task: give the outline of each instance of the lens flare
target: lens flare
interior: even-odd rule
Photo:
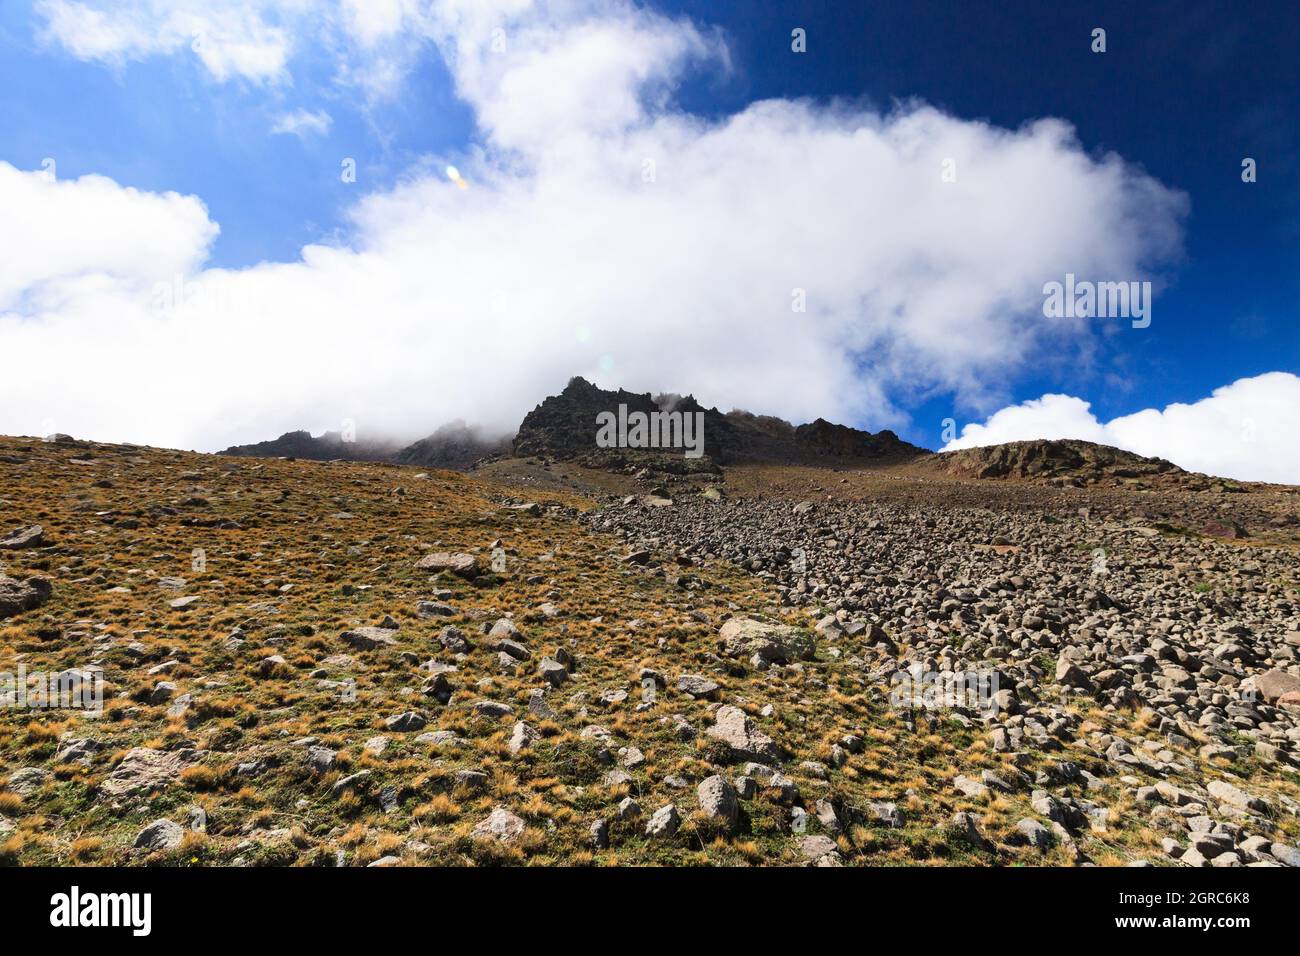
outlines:
[[[448,165],[445,171],[447,178],[463,190],[468,188],[469,184],[462,176],[457,167],[453,165]]]

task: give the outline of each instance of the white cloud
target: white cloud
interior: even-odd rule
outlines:
[[[339,81],[360,87],[371,97],[393,97],[421,51],[434,42],[454,61],[464,94],[479,100],[485,120],[496,127],[506,125],[489,117],[503,109],[515,110],[510,126],[524,125],[536,134],[547,122],[565,123],[576,109],[621,114],[633,87],[672,69],[681,45],[703,45],[691,26],[638,11],[623,0],[281,0],[35,0],[42,35],[78,58],[114,64],[161,55],[195,55],[217,82],[241,78],[261,83],[289,80],[292,55],[304,49],[324,48],[337,58]],[[480,95],[504,80],[507,87],[495,103]],[[531,52],[532,63],[502,55],[512,49]],[[533,71],[545,58],[546,74],[538,77]],[[617,18],[591,16],[617,8]],[[599,89],[604,95],[594,99],[584,94]],[[558,22],[574,29],[561,31]]]
[[[674,21],[620,4],[618,17],[602,16],[566,24],[529,21],[508,30],[479,10],[474,20],[444,22],[438,38],[445,53],[455,64],[455,74],[460,95],[476,105],[479,121],[494,144],[538,155],[567,149],[570,138],[621,134],[646,119],[647,109],[693,59],[725,54],[725,47],[701,34],[689,21]]]
[[[0,433],[33,432],[47,418],[74,434],[204,448],[263,438],[294,427],[335,427],[344,417],[416,435],[454,418],[508,426],[574,373],[640,390],[693,390],[701,400],[808,420],[819,415],[878,426],[902,421],[893,402],[930,389],[953,389],[967,403],[1006,401],[1005,383],[1026,361],[1087,342],[1088,326],[1042,318],[1042,283],[1070,272],[1138,278],[1178,253],[1185,199],[1116,157],[1089,157],[1063,122],[1048,119],[1015,131],[955,118],[918,103],[886,115],[849,105],[771,99],[714,122],[677,111],[668,94],[691,65],[727,70],[726,49],[708,31],[622,3],[457,3],[387,3],[370,23],[367,42],[383,46],[404,28],[436,43],[479,121],[483,143],[431,166],[457,165],[468,189],[437,175],[417,175],[393,191],[359,196],[347,245],[306,247],[299,262],[264,264],[237,271],[188,268],[183,309],[155,309],[154,284],[171,281],[174,265],[143,253],[110,269],[87,251],[82,271],[40,280],[64,296],[36,304],[20,295],[0,319],[0,353],[31,357],[0,382]],[[181,218],[156,231],[160,248],[201,251],[212,240],[212,223]],[[75,246],[78,216],[28,214]],[[52,356],[69,375],[59,391],[37,387]],[[113,335],[82,336],[82,327],[99,328],[111,304]],[[164,199],[115,188],[143,206]],[[947,158],[956,160],[957,183],[940,177]],[[106,275],[112,290],[97,300],[90,290]],[[795,289],[806,294],[807,312],[791,311]]]
[[[62,181],[44,171],[24,172],[0,161],[0,206],[5,212],[6,227],[0,231],[0,316],[8,309],[37,318],[43,309],[57,309],[68,292],[75,292],[81,281],[131,286],[147,278],[191,271],[206,258],[208,246],[219,232],[201,201],[174,193],[156,194],[123,187],[100,175]]]
[[[944,447],[945,451],[1021,440],[1075,438],[1118,447],[1146,456],[1164,458],[1190,470],[1236,479],[1300,484],[1300,441],[1296,441],[1295,415],[1300,406],[1300,377],[1286,372],[1274,372],[1236,381],[1191,404],[1174,403],[1161,410],[1147,409],[1103,423],[1092,413],[1088,401],[1066,395],[1052,394],[998,411],[984,423],[965,426],[960,437]]]
[[[272,134],[291,134],[305,140],[313,136],[322,136],[328,133],[332,125],[332,117],[324,110],[312,111],[302,109],[279,116],[271,130]]]
[[[292,35],[319,4],[311,0],[105,0],[38,0],[35,8],[43,23],[43,34],[79,58],[116,64],[162,54],[193,53],[218,82],[240,77],[260,83],[284,79],[292,45]]]

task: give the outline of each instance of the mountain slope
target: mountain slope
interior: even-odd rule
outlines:
[[[1164,534],[1126,517],[1120,503],[1151,498],[1188,508],[1198,498],[1243,518],[1249,507],[1294,511],[1285,490],[1228,496],[1101,489],[1087,495],[1008,481],[969,482],[859,469],[804,503],[777,490],[800,468],[737,468],[756,482],[741,496],[683,498],[671,506],[542,490],[527,484],[387,464],[240,459],[130,446],[0,438],[0,487],[22,490],[1,503],[0,587],[19,597],[0,626],[0,660],[21,662],[30,677],[102,667],[103,715],[0,706],[0,865],[363,866],[384,859],[405,864],[738,865],[1120,865],[1131,861],[1233,864],[1295,860],[1300,828],[1300,676],[1300,583],[1293,549]],[[0,683],[0,705],[27,688]]]

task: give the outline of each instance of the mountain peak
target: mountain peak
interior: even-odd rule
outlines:
[[[704,455],[715,464],[755,461],[791,463],[815,463],[820,460],[849,458],[865,464],[892,464],[909,461],[930,452],[901,440],[892,432],[870,433],[820,419],[797,428],[782,419],[737,410],[724,415],[715,408],[706,408],[690,394],[662,393],[655,395],[602,389],[575,375],[560,394],[548,397],[524,418],[513,446],[515,455],[582,459],[585,463],[599,465],[603,461],[621,461],[631,449],[610,450],[597,448],[597,416],[606,411],[617,415],[621,406],[628,413],[652,414],[658,412],[703,415]],[[682,456],[679,450],[668,448],[641,449],[659,460]]]

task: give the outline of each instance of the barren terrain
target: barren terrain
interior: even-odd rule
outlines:
[[[1300,670],[1300,598],[1293,489],[1071,487],[1032,481],[979,481],[913,469],[733,467],[722,481],[653,487],[630,476],[532,459],[501,459],[470,475],[383,463],[234,458],[126,446],[0,438],[0,596],[0,672],[103,669],[104,712],[0,708],[0,860],[12,864],[766,864],[1297,865],[1300,713],[1285,695]],[[990,707],[925,707],[897,696],[899,671],[918,674],[996,671],[999,691]]]

